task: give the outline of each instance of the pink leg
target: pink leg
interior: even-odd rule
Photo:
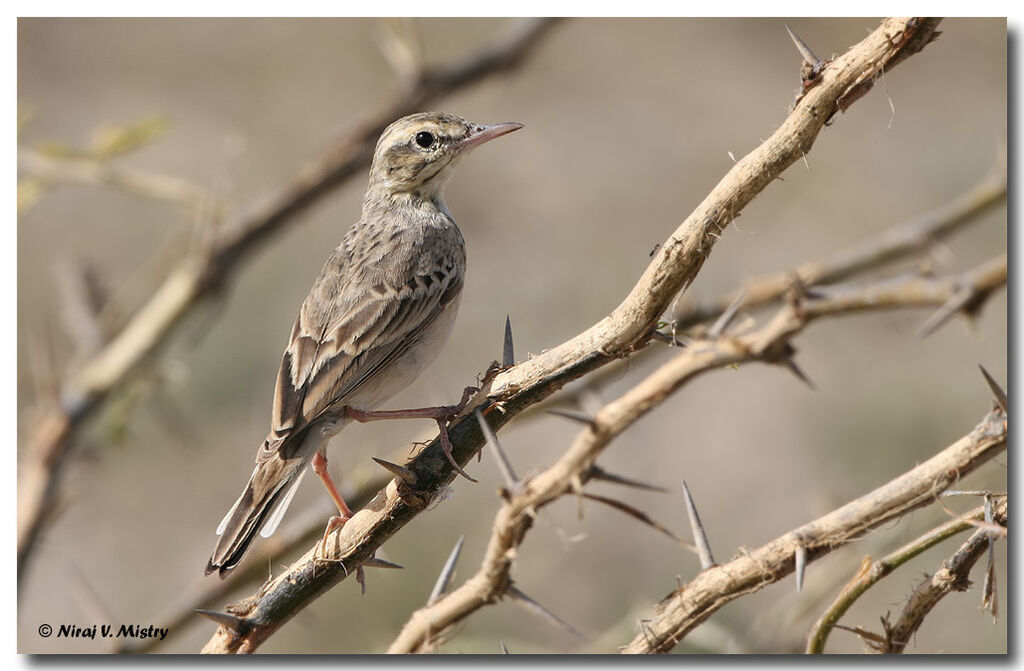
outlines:
[[[346,406],[345,411],[348,417],[362,423],[387,419],[412,418],[422,418],[433,419],[438,424],[442,448],[448,460],[452,466],[459,474],[473,482],[478,482],[470,476],[456,463],[452,454],[452,445],[447,430],[447,422],[462,411],[466,406],[473,393],[479,390],[473,387],[467,387],[459,404],[450,406],[438,406],[421,408],[397,410],[380,410],[370,411],[353,408]]]
[[[344,526],[345,522],[352,517],[353,513],[336,487],[328,472],[325,451],[322,449],[314,455],[311,465],[313,470],[321,480],[342,515],[330,517],[324,532],[321,544],[321,554],[326,556],[326,548],[327,540],[331,532],[340,527]]]

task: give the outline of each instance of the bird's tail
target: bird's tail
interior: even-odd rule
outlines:
[[[265,538],[273,533],[284,514],[305,472],[309,459],[294,458],[286,460],[276,456],[257,464],[241,495],[219,524],[217,531],[219,539],[206,568],[206,575],[218,570],[220,578],[225,578],[239,563],[258,533]]]

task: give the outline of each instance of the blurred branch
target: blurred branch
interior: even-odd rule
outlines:
[[[940,305],[977,275],[988,281],[991,262],[960,277],[939,279],[908,276],[857,287],[830,288],[828,294],[811,299],[797,295],[763,328],[755,332],[695,342],[619,398],[603,407],[589,422],[560,460],[544,471],[521,484],[514,493],[503,489],[505,501],[494,520],[490,542],[480,569],[457,590],[413,613],[388,651],[396,654],[431,650],[446,630],[483,606],[495,603],[505,595],[510,585],[513,562],[538,510],[564,495],[583,495],[582,486],[587,483],[602,451],[613,440],[699,373],[747,361],[763,360],[773,363],[786,363],[792,355],[791,339],[813,320],[872,310]],[[1002,280],[1005,284],[1006,259],[1002,257]]]
[[[877,489],[752,551],[745,551],[728,563],[703,571],[658,603],[655,618],[644,623],[643,629],[622,651],[626,653],[667,653],[690,632],[724,605],[739,597],[756,591],[789,575],[794,569],[796,548],[805,547],[808,563],[858,538],[866,532],[934,501],[940,492],[1006,449],[1007,416],[998,408],[991,411],[971,432],[927,461]]]
[[[928,614],[940,600],[952,591],[966,591],[970,586],[969,574],[972,567],[988,550],[992,541],[992,532],[987,529],[978,529],[954,554],[945,561],[934,575],[922,582],[914,592],[894,625],[889,625],[887,617],[882,620],[885,630],[883,645],[869,647],[869,652],[892,654],[902,653],[914,634],[919,628]],[[1004,497],[994,508],[994,522],[1004,528],[1007,523],[1007,501]]]
[[[456,462],[465,465],[483,444],[484,438],[472,411],[487,408],[491,425],[495,430],[529,406],[545,398],[565,384],[647,343],[660,317],[678,292],[690,285],[724,229],[746,205],[790,165],[808,153],[825,123],[855,88],[859,92],[894,63],[921,49],[934,36],[938,19],[888,18],[868,37],[825,66],[818,82],[796,105],[788,117],[771,137],[739,161],[659,249],[647,270],[620,306],[590,329],[536,357],[483,379],[483,389],[448,429]],[[314,547],[256,595],[228,609],[242,620],[236,629],[220,625],[203,652],[226,653],[250,653],[306,605],[358,568],[382,544],[422,510],[449,485],[455,474],[436,439],[405,465],[417,474],[416,487],[393,481],[368,505],[328,538],[328,559],[314,560],[319,547]],[[491,398],[500,402],[491,407]]]
[[[36,540],[47,510],[52,506],[61,469],[72,445],[75,431],[96,410],[109,393],[123,383],[142,360],[166,342],[177,325],[206,297],[225,285],[258,248],[295,220],[297,216],[369,163],[376,140],[388,124],[438,98],[474,84],[495,73],[514,69],[527,57],[555,23],[555,19],[515,21],[512,31],[480,52],[451,65],[427,70],[396,101],[345,136],[314,165],[301,172],[291,183],[226,224],[223,235],[178,263],[161,285],[118,334],[112,334],[110,342],[63,384],[59,399],[43,414],[26,442],[18,480],[18,579]]]
[[[941,542],[968,529],[977,528],[973,522],[982,520],[984,516],[984,507],[980,506],[933,529],[878,560],[874,560],[869,556],[864,558],[859,569],[824,613],[812,627],[808,640],[806,652],[810,654],[822,654],[832,629],[858,598],[872,586],[915,557]]]
[[[180,178],[133,169],[127,169],[112,165],[107,160],[69,156],[50,156],[32,149],[20,148],[18,152],[18,172],[49,183],[75,183],[116,188],[145,197],[176,202],[194,206],[209,194],[202,188]]]

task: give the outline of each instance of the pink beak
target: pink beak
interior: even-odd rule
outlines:
[[[501,123],[486,125],[479,125],[473,133],[460,143],[459,147],[461,151],[468,151],[479,145],[522,128],[523,124],[512,122]]]

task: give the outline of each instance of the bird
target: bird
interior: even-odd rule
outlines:
[[[519,123],[478,124],[449,113],[425,112],[402,117],[386,127],[376,144],[360,219],[348,230],[319,273],[294,322],[276,380],[269,433],[257,452],[255,467],[241,494],[217,528],[218,541],[206,567],[206,575],[217,572],[222,580],[238,565],[258,533],[267,538],[276,529],[309,465],[320,478],[341,514],[331,517],[323,536],[323,548],[330,532],[353,515],[327,472],[327,443],[349,422],[408,417],[434,418],[440,428],[443,448],[454,469],[466,475],[453,459],[445,423],[466,405],[471,388],[467,388],[459,405],[401,410],[379,410],[391,396],[410,384],[439,353],[451,332],[460,300],[466,266],[466,243],[443,198],[443,189],[457,163],[475,147],[524,127]]]

